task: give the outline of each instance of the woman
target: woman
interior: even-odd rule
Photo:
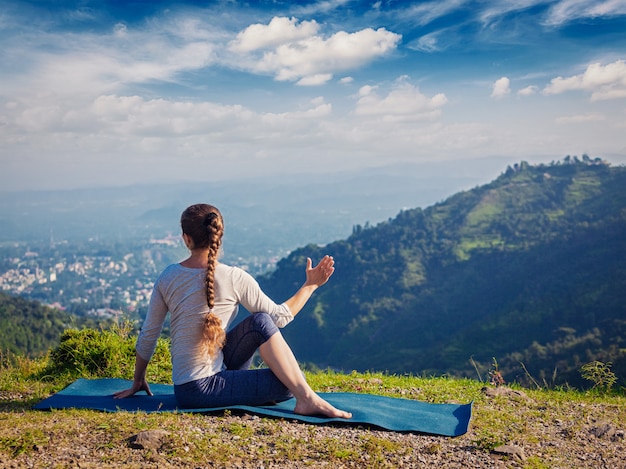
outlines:
[[[182,237],[191,255],[181,263],[168,266],[162,273],[155,284],[148,313],[137,340],[135,372],[132,387],[115,393],[115,398],[129,397],[142,390],[152,396],[146,377],[146,369],[155,349],[166,315],[170,314],[172,368],[175,395],[180,408],[221,407],[231,405],[259,405],[286,400],[292,397],[296,398],[295,413],[305,415],[322,415],[330,417],[352,418],[350,413],[337,409],[317,395],[308,385],[291,350],[278,328],[287,325],[303,307],[316,289],[326,283],[334,271],[334,260],[326,255],[314,269],[311,260],[307,258],[306,279],[303,286],[289,299],[279,306],[264,294],[255,280],[243,270],[219,263],[218,259],[224,227],[221,214],[217,208],[207,204],[197,204],[186,208],[181,217]],[[239,303],[253,313],[227,333],[225,332],[237,315]],[[268,368],[249,370],[253,355],[257,349]]]

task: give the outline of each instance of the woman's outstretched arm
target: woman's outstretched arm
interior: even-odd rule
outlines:
[[[312,260],[307,257],[306,274],[306,280],[300,289],[291,297],[285,303],[289,308],[294,317],[305,305],[315,290],[326,283],[334,271],[334,260],[331,256],[325,255],[320,261],[317,266],[312,267]]]
[[[161,332],[168,308],[164,301],[159,288],[158,288],[160,277],[155,284],[151,295],[148,313],[141,329],[136,345],[136,357],[133,383],[131,388],[114,393],[114,398],[122,398],[129,397],[140,391],[145,391],[148,395],[152,395],[146,377],[146,370],[151,357],[156,347],[158,338]]]
[[[129,397],[142,390],[146,392],[149,396],[153,395],[149,387],[149,385],[146,379],[146,370],[149,362],[141,357],[139,354],[136,354],[136,359],[134,377],[132,386],[128,389],[114,393],[114,399]]]

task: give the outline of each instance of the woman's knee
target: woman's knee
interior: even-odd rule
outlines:
[[[264,312],[257,312],[251,315],[251,317],[252,321],[256,324],[264,325],[265,324],[270,323],[274,323],[273,322],[269,314]]]
[[[262,334],[265,338],[267,340],[278,331],[278,327],[274,323],[272,319],[268,313],[262,312],[259,312],[252,314],[252,321],[254,325],[255,330]]]

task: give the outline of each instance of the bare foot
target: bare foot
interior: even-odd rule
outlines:
[[[309,399],[303,399],[297,400],[294,412],[301,415],[322,415],[328,417],[334,417],[350,419],[353,415],[349,412],[343,411],[336,408],[316,394]]]

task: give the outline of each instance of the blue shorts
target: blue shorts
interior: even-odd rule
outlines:
[[[255,351],[273,335],[280,331],[267,313],[256,313],[249,316],[227,333],[226,338],[226,343],[223,349],[225,370],[209,377],[203,378],[179,385],[173,386],[178,405],[182,408],[199,408],[220,407],[234,405],[262,405],[286,400],[294,396],[278,379],[269,368],[249,370]]]

